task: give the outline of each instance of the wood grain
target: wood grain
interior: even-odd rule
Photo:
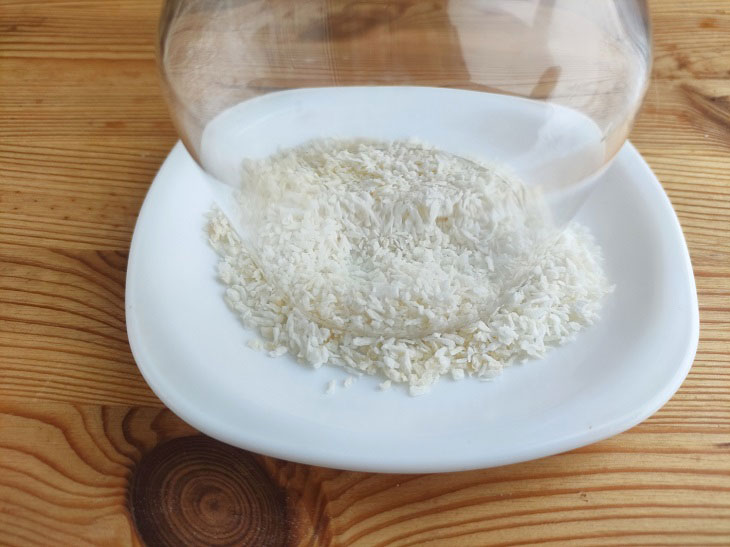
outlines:
[[[146,540],[134,526],[134,484],[142,468],[160,469],[154,454],[186,446],[224,454],[231,449],[202,437],[161,406],[136,369],[127,344],[124,323],[124,278],[127,252],[136,215],[152,177],[177,137],[158,89],[153,42],[159,3],[146,0],[0,1],[0,475],[0,545],[140,545]],[[651,4],[655,35],[655,66],[646,101],[631,137],[663,183],[680,218],[693,261],[702,319],[700,346],[690,375],[670,402],[648,421],[614,438],[566,454],[497,469],[442,475],[388,475],[342,472],[249,455],[240,461],[255,461],[268,479],[247,468],[225,467],[242,485],[253,476],[286,497],[287,543],[303,545],[730,545],[730,154],[730,3],[723,1],[657,0]],[[235,497],[203,488],[198,522],[225,517]],[[220,460],[183,459],[177,466],[210,486],[220,467]],[[237,531],[253,521],[256,513],[233,509]],[[200,534],[215,534],[219,527],[202,524]]]
[[[175,510],[171,518],[178,519],[177,534],[196,527],[178,523],[183,518],[225,522],[217,527],[201,528],[184,543],[191,544],[221,530],[245,528],[263,513],[273,517],[291,545],[434,545],[456,543],[460,545],[573,544],[609,545],[628,544],[723,545],[730,536],[730,485],[728,436],[713,427],[666,428],[649,423],[607,441],[565,454],[517,465],[463,473],[427,475],[396,475],[343,472],[248,455],[199,435],[166,410],[158,409],[48,403],[36,404],[0,404],[0,542],[4,545],[46,545],[49,541],[70,545],[137,545],[141,539],[131,527],[132,519],[160,518],[160,507],[178,507],[180,500],[188,500],[187,511],[205,513],[192,517]],[[245,499],[254,504],[265,503],[264,488],[273,493],[286,491],[286,508],[281,497],[269,508],[249,513],[231,500]],[[139,483],[150,486],[152,500],[140,501]],[[240,493],[255,476],[256,489],[241,497]],[[140,502],[129,515],[126,504]],[[247,470],[254,460],[258,471]]]
[[[19,401],[45,399],[80,403],[137,404],[158,405],[159,401],[149,389],[134,364],[127,341],[124,317],[124,284],[126,265],[126,251],[99,251],[13,248],[0,245],[0,384],[0,399]]]
[[[3,404],[0,416],[0,467],[0,545],[90,545],[139,544],[126,509],[127,487],[131,470],[141,456],[166,439],[191,433],[191,429],[166,411],[155,409],[103,408],[98,406],[74,407],[67,405],[32,404],[27,402],[16,408]]]
[[[160,444],[144,456],[135,468],[129,491],[128,501],[137,531],[145,542],[152,545],[187,545],[192,546],[259,545],[286,546],[292,536],[292,525],[297,520],[290,517],[285,490],[277,487],[265,473],[252,454],[199,435],[180,438]]]

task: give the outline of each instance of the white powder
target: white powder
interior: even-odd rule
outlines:
[[[581,328],[595,321],[602,297],[610,290],[601,267],[600,253],[586,229],[574,223],[559,235],[547,224],[540,200],[526,191],[517,179],[489,166],[408,141],[323,140],[245,164],[243,209],[255,230],[256,248],[242,242],[223,214],[214,210],[208,228],[211,243],[221,256],[218,274],[227,287],[225,300],[249,328],[257,329],[272,357],[287,352],[315,367],[327,363],[386,378],[380,389],[387,389],[391,382],[408,383],[412,395],[424,394],[441,375],[449,374],[455,381],[471,375],[487,380],[512,363],[543,356],[549,347],[569,342]],[[526,264],[531,264],[529,277],[519,276]]]

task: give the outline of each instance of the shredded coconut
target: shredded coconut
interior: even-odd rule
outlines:
[[[468,160],[410,141],[321,140],[246,164],[242,205],[255,228],[255,246],[242,242],[222,212],[214,210],[208,224],[209,240],[221,257],[217,273],[226,286],[225,299],[247,327],[257,330],[272,357],[288,352],[316,368],[326,363],[385,378],[379,388],[387,389],[391,382],[408,384],[412,395],[424,394],[444,374],[458,381],[467,376],[490,380],[505,366],[543,356],[550,347],[566,343],[597,318],[603,296],[611,290],[602,269],[600,252],[586,228],[574,223],[559,233],[548,224],[539,197],[529,194],[517,179],[478,161]],[[532,266],[526,277],[519,276],[526,263]]]
[[[336,380],[330,380],[327,385],[325,392],[326,396],[327,395],[335,394],[334,393],[337,387]]]
[[[261,351],[264,347],[261,341],[257,338],[253,338],[248,341],[247,344],[250,348],[257,351]]]

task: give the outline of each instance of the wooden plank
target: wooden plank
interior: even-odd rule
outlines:
[[[4,29],[0,37],[0,58],[103,59],[107,60],[128,59],[154,59],[154,38],[161,3],[142,0],[128,0],[113,3],[84,0],[70,2],[63,0],[31,0],[27,1],[3,0],[0,4],[0,19]]]
[[[127,493],[143,468],[145,479],[166,487],[151,490],[173,492],[165,503],[183,504],[179,515],[172,517],[161,506],[155,514],[135,515],[139,519],[178,519],[175,534],[211,534],[211,522],[242,535],[251,523],[265,523],[268,506],[254,504],[242,512],[239,498],[249,487],[282,489],[286,503],[275,521],[287,530],[286,543],[304,545],[422,545],[452,543],[475,545],[529,544],[623,544],[659,542],[663,544],[723,544],[730,535],[730,476],[727,463],[730,456],[730,437],[710,427],[703,431],[655,430],[649,422],[626,434],[562,455],[496,469],[437,475],[393,475],[336,471],[234,452],[235,459],[255,461],[266,474],[253,480],[250,471],[224,470],[219,461],[232,456],[229,447],[201,437],[165,409],[47,403],[34,405],[1,403],[0,408],[0,451],[3,471],[0,475],[0,543],[7,545],[47,544],[55,538],[62,543],[135,545],[140,542],[128,509]],[[170,464],[171,452],[161,459],[158,448],[179,437],[186,437],[173,445],[175,453],[186,454]],[[239,507],[235,525],[228,516]],[[209,485],[202,494],[198,481]]]
[[[131,470],[144,452],[169,437],[190,433],[191,429],[162,409],[76,407],[69,405],[30,404],[26,402],[14,407],[3,402],[0,417],[0,519],[0,543],[4,545],[140,545],[126,509],[127,485]]]
[[[2,167],[2,185],[0,189],[0,244],[27,247],[116,251],[126,252],[129,247],[137,215],[149,185],[174,140],[161,137],[109,137],[102,138],[82,136],[65,138],[11,138],[0,140],[0,163]]]
[[[124,284],[126,265],[126,252],[41,250],[0,247],[0,386],[0,397],[4,400],[52,400],[85,403],[110,403],[160,405],[157,399],[144,382],[132,358],[127,341],[124,319]]]

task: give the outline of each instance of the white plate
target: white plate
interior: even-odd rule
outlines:
[[[203,174],[179,143],[160,169],[139,216],[129,256],[126,291],[127,326],[132,351],[145,380],[170,409],[197,429],[225,442],[257,452],[289,460],[337,468],[386,472],[429,472],[465,470],[513,463],[558,453],[603,439],[632,427],[659,409],[677,390],[690,369],[698,341],[699,323],[695,284],[685,241],[672,207],[656,178],[633,147],[627,143],[578,217],[590,227],[605,251],[608,274],[618,288],[607,300],[602,320],[568,346],[552,351],[546,359],[512,367],[492,382],[443,380],[429,395],[415,399],[398,387],[386,392],[376,391],[377,379],[362,377],[348,391],[340,387],[333,396],[323,394],[328,380],[345,378],[344,371],[327,366],[315,371],[286,357],[272,359],[245,346],[250,335],[222,300],[223,287],[215,278],[216,255],[208,245],[202,228],[213,199]]]

